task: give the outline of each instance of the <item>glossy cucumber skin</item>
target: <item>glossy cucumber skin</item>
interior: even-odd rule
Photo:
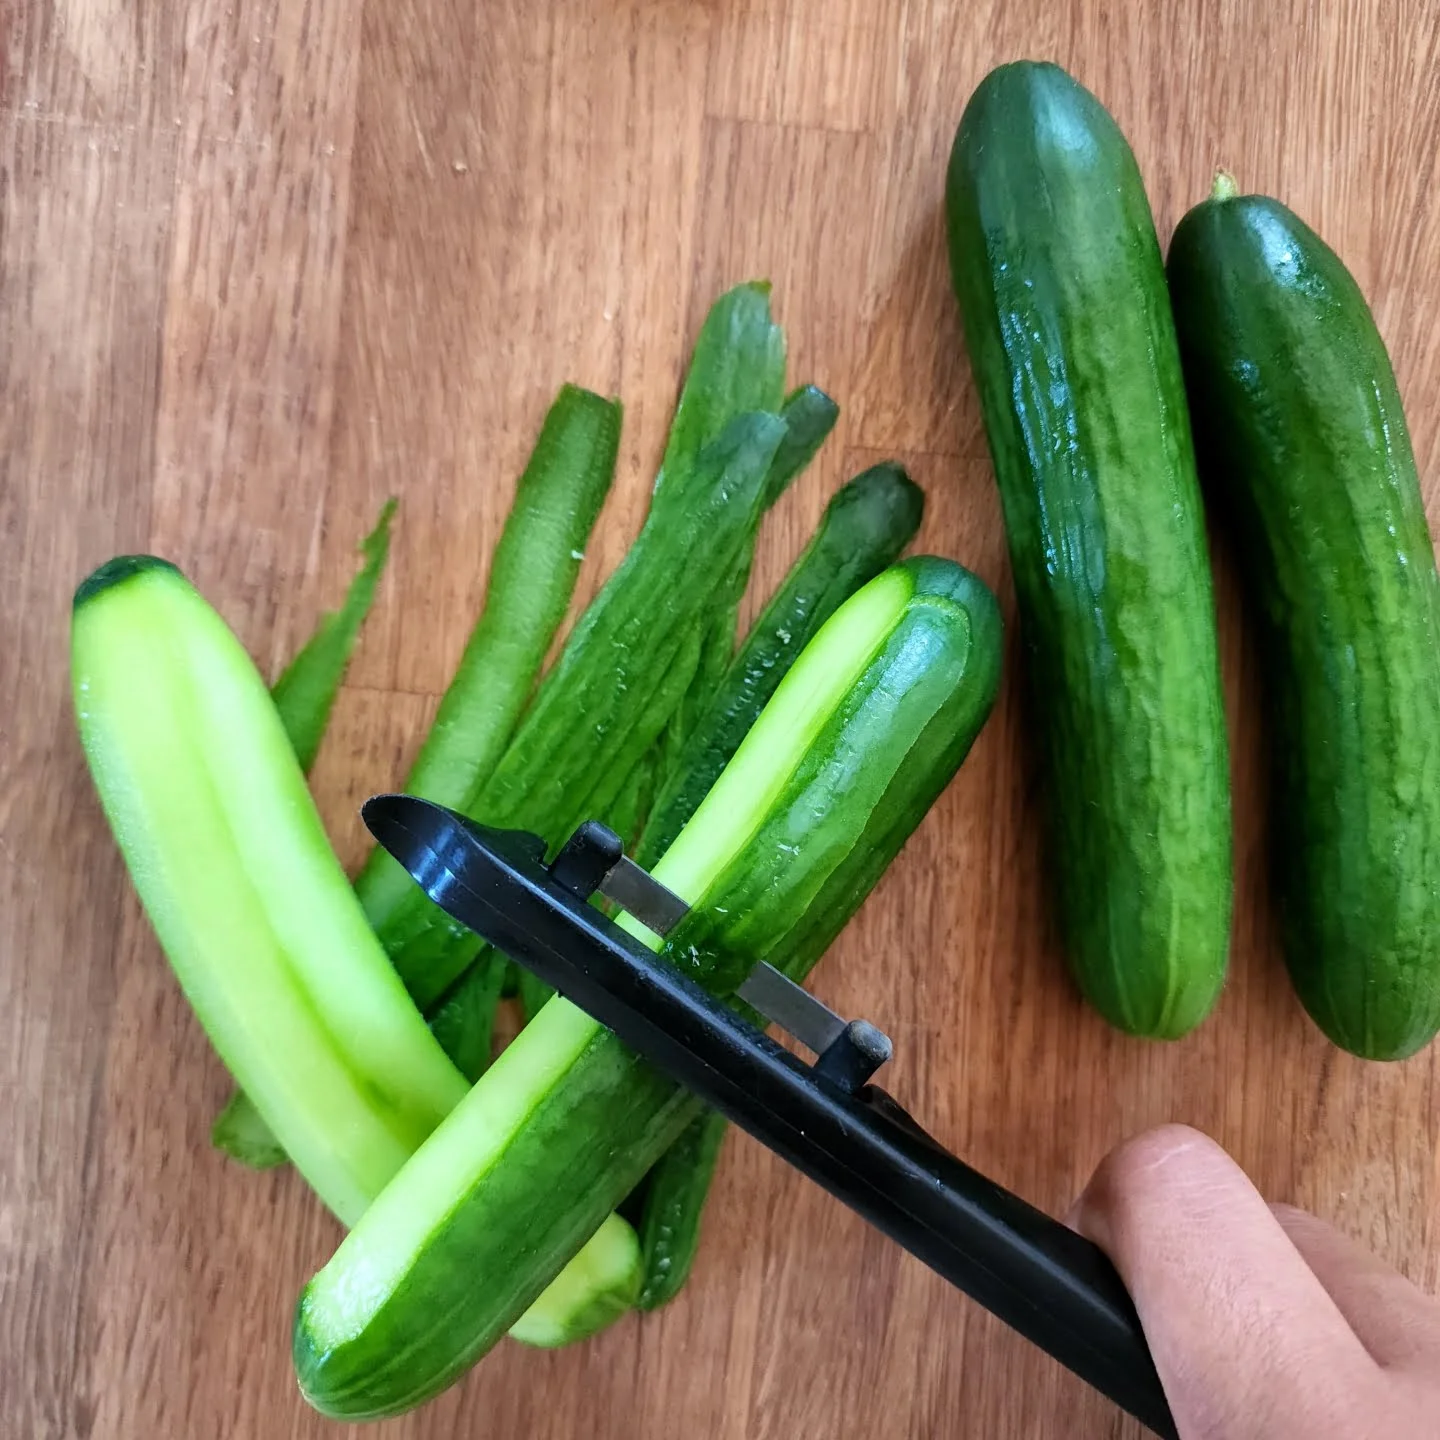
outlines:
[[[1270,820],[1287,964],[1305,1009],[1333,1042],[1364,1058],[1399,1059],[1416,1052],[1440,1030],[1440,585],[1400,398],[1386,348],[1356,283],[1332,249],[1281,203],[1259,195],[1203,201],[1180,222],[1169,254],[1169,277],[1205,477],[1233,534],[1263,648],[1273,790]]]
[[[757,959],[766,959],[801,979],[864,898],[960,763],[992,707],[999,677],[1000,621],[996,600],[980,580],[949,562],[923,557],[905,562],[916,586],[903,615],[770,807],[760,829],[666,942],[665,953],[720,994],[732,991]],[[312,1280],[297,1313],[293,1352],[301,1387],[312,1404],[326,1413],[352,1419],[399,1413],[440,1392],[491,1346],[701,1110],[700,1104],[599,1029],[532,1109],[504,1157],[456,1201],[358,1331],[330,1344],[311,1312]],[[347,1289],[348,1279],[329,1277],[331,1291]],[[351,1263],[342,1248],[330,1265]]]
[[[1112,119],[1095,98],[1055,66],[1020,62],[990,73],[967,105],[949,163],[947,206],[952,272],[1000,492],[1027,656],[1029,697],[1044,770],[1052,870],[1068,962],[1084,994],[1111,1023],[1132,1034],[1165,1039],[1184,1035],[1209,1013],[1223,985],[1229,945],[1232,888],[1229,778],[1211,578],[1179,358],[1153,222],[1133,155]]]

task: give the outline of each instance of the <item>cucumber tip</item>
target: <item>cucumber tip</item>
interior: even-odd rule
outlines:
[[[74,593],[72,606],[77,608],[96,595],[137,575],[159,569],[181,574],[177,566],[166,560],[150,555],[121,555],[104,562],[80,583]]]

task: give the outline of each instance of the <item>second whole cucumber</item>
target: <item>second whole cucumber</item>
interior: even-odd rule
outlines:
[[[1113,1025],[1138,1036],[1175,1039],[1195,1027],[1213,1007],[1222,986],[1228,954],[1232,890],[1229,778],[1211,578],[1180,363],[1158,242],[1136,161],[1115,122],[1095,97],[1055,65],[1018,63],[992,71],[969,101],[954,144],[947,180],[947,213],[953,278],[1002,502],[1026,650],[1030,699],[1044,764],[1051,854],[1065,948],[1082,992]]]
[[[1400,1059],[1417,1051],[1440,1030],[1440,584],[1401,403],[1386,349],[1359,288],[1336,254],[1299,217],[1268,196],[1240,196],[1223,175],[1214,194],[1184,217],[1171,244],[1169,274],[1192,408],[1200,420],[1207,477],[1233,525],[1242,572],[1259,624],[1270,718],[1276,870],[1286,962],[1306,1010],[1332,1041],[1367,1059]]]

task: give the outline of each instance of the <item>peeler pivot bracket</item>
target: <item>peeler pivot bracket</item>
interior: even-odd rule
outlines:
[[[888,1037],[870,1022],[860,1019],[848,1021],[766,962],[759,962],[738,988],[739,997],[817,1056],[813,1069],[817,1076],[853,1095],[892,1057],[893,1047]],[[689,913],[687,903],[623,854],[621,837],[599,822],[589,820],[576,829],[548,868],[551,879],[582,901],[599,893],[663,938]]]

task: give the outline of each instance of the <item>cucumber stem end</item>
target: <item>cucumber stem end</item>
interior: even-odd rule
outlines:
[[[1221,167],[1216,169],[1210,198],[1214,201],[1224,201],[1236,198],[1238,194],[1238,186],[1233,176]]]

